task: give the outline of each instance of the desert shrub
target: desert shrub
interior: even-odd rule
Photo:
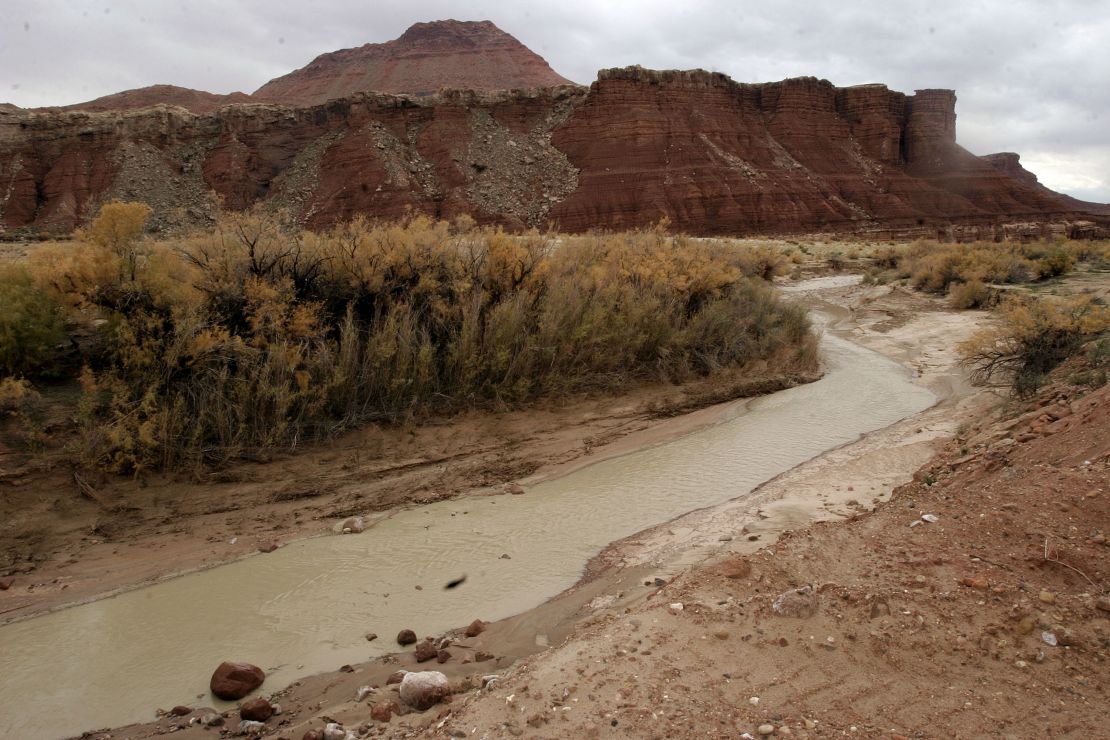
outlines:
[[[1042,280],[1062,275],[1071,270],[1075,265],[1078,259],[1078,250],[1071,248],[1068,243],[1037,244],[1023,247],[1023,256],[1032,263],[1032,271],[1036,279]]]
[[[61,306],[51,293],[36,283],[28,269],[20,265],[0,266],[0,340],[0,374],[11,376],[50,374],[53,369],[57,345],[64,340],[64,315]]]
[[[1110,310],[1088,298],[1062,300],[1048,299],[1019,299],[1011,298],[999,308],[997,325],[976,334],[961,346],[961,351],[975,381],[984,384],[1008,383],[1019,396],[1027,396],[1036,391],[1049,371],[1075,353],[1088,342],[1110,329]]]
[[[1102,387],[1108,382],[1108,373],[1106,368],[1100,368],[1096,369],[1088,369],[1075,373],[1069,377],[1069,382],[1074,385],[1085,386],[1095,389]]]
[[[1075,385],[1085,385],[1095,389],[1106,385],[1110,371],[1110,335],[1105,335],[1088,343],[1084,358],[1088,367],[1074,374],[1069,380]]]
[[[1102,337],[1090,343],[1087,352],[1087,359],[1090,364],[1095,367],[1101,367],[1106,364],[1110,363],[1110,336]]]
[[[40,397],[27,379],[6,377],[0,379],[0,416],[19,414]]]
[[[740,247],[735,258],[737,265],[745,275],[756,277],[769,281],[775,277],[788,274],[792,265],[802,262],[802,256],[792,246],[788,253],[767,245],[760,245],[753,247]]]
[[[731,367],[772,363],[782,371],[813,368],[817,353],[805,310],[782,301],[765,280],[781,271],[786,261],[774,250],[744,250],[668,234],[663,229],[569,237],[533,232],[516,235],[462,221],[447,223],[416,216],[396,223],[351,222],[319,235],[295,229],[277,215],[257,212],[227,216],[214,229],[171,242],[96,240],[97,223],[69,250],[44,250],[35,265],[43,280],[77,315],[94,316],[98,340],[81,375],[83,394],[76,416],[82,428],[82,451],[88,463],[118,471],[214,464],[296,446],[372,420],[392,421],[479,406],[511,407],[552,395],[611,390],[636,380],[679,381]]]
[[[892,254],[886,259],[897,259],[898,276],[908,280],[913,287],[926,292],[948,293],[954,283],[974,283],[1013,284],[1043,280],[1062,275],[1073,269],[1079,260],[1092,259],[1102,251],[1102,247],[1096,243],[1064,240],[1026,244],[1001,243],[943,244],[930,241],[917,241],[897,257]]]
[[[36,391],[27,379],[10,377],[0,378],[0,429],[7,426],[7,442],[14,442],[32,451],[39,451],[44,448],[47,437],[45,430],[46,407],[40,394]],[[6,426],[3,422],[12,422]]]
[[[980,280],[974,279],[970,281],[950,284],[948,292],[949,301],[953,307],[960,309],[975,309],[987,307],[993,303],[994,294],[991,289]]]
[[[871,255],[875,267],[884,270],[894,269],[898,266],[901,254],[901,250],[892,246],[885,246],[874,250]]]

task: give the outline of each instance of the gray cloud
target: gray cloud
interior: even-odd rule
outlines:
[[[217,92],[252,91],[266,81],[301,66],[321,52],[394,38],[413,22],[446,18],[491,20],[546,58],[559,73],[583,84],[593,80],[598,68],[636,64],[654,68],[704,68],[725,72],[737,80],[756,82],[803,75],[823,77],[839,85],[879,82],[907,92],[926,87],[956,88],[959,142],[978,154],[1013,150],[1049,186],[1087,200],[1110,202],[1110,17],[1104,0],[935,0],[928,2],[781,0],[775,3],[721,0],[695,2],[564,0],[557,3],[424,0],[311,3],[252,0],[185,0],[153,3],[142,0],[4,0],[4,21],[0,26],[0,99],[27,107],[78,102],[125,89],[163,82]]]

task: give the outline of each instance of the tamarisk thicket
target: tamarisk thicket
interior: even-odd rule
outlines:
[[[37,383],[48,371],[78,377],[82,389],[72,415],[79,429],[76,453],[87,463],[118,472],[217,465],[232,459],[301,445],[371,421],[389,422],[477,407],[508,408],[563,394],[611,392],[632,381],[679,382],[728,368],[787,374],[816,368],[816,344],[804,308],[781,300],[765,280],[782,267],[770,252],[710,244],[669,234],[663,229],[570,237],[538,232],[511,235],[464,219],[451,224],[415,216],[397,223],[351,222],[324,233],[303,232],[262,211],[228,215],[211,230],[166,241],[141,236],[148,209],[140,204],[112,203],[72,242],[43,245],[18,270],[0,275],[0,291],[17,292],[34,321],[0,338],[4,373]],[[51,359],[63,319],[70,347]]]

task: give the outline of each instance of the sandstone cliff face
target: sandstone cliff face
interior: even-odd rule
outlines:
[[[1009,177],[955,144],[955,95],[951,91],[923,90],[910,97],[878,85],[838,89],[823,79],[803,78],[759,85],[739,84],[723,75],[704,72],[655,72],[631,68],[602,71],[586,98],[552,140],[580,170],[578,189],[552,211],[552,216],[572,231],[598,224],[620,228],[643,225],[666,215],[681,229],[702,233],[788,232],[827,229],[842,231],[931,228],[935,222],[991,223],[996,218],[1033,218],[1072,211],[1054,196]]]
[[[555,224],[564,229],[627,228],[669,218],[676,228],[695,234],[792,233],[822,231],[989,239],[1006,233],[1004,224],[1071,223],[1099,218],[991,158],[978,158],[955,144],[954,94],[930,89],[906,96],[878,84],[840,89],[821,79],[802,78],[764,84],[739,84],[722,75],[705,72],[653,72],[630,68],[604,71],[590,89],[568,86],[517,92],[449,92],[430,96],[356,95],[313,106],[241,105],[199,115],[169,106],[108,113],[0,110],[0,225],[9,232],[73,229],[109,198],[143,199],[155,208],[157,228],[208,222],[219,207],[281,206],[309,227],[322,228],[360,214],[390,219],[410,209],[444,218],[467,212],[479,220],[517,228]]]
[[[479,90],[522,89],[572,84],[553,71],[543,59],[489,21],[463,22],[449,20],[415,24],[396,40],[323,54],[301,69],[270,81],[253,93],[256,100],[296,105],[312,105],[366,91],[425,95],[443,88]]]

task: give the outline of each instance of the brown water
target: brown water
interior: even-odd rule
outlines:
[[[527,495],[448,501],[398,512],[359,535],[327,537],[295,542],[274,552],[0,628],[0,738],[47,737],[153,719],[155,707],[213,702],[206,689],[211,670],[223,659],[249,661],[267,669],[266,690],[274,691],[300,676],[332,669],[396,649],[391,639],[402,627],[433,635],[476,619],[496,620],[532,608],[575,583],[588,559],[609,543],[689,511],[744,495],[761,483],[821,453],[931,406],[935,396],[912,382],[907,369],[867,349],[831,335],[822,340],[828,373],[815,383],[724,407],[714,425],[684,437],[589,466],[530,488]],[[466,583],[450,592],[442,584],[465,573]],[[368,630],[383,636],[375,643],[364,641]]]

